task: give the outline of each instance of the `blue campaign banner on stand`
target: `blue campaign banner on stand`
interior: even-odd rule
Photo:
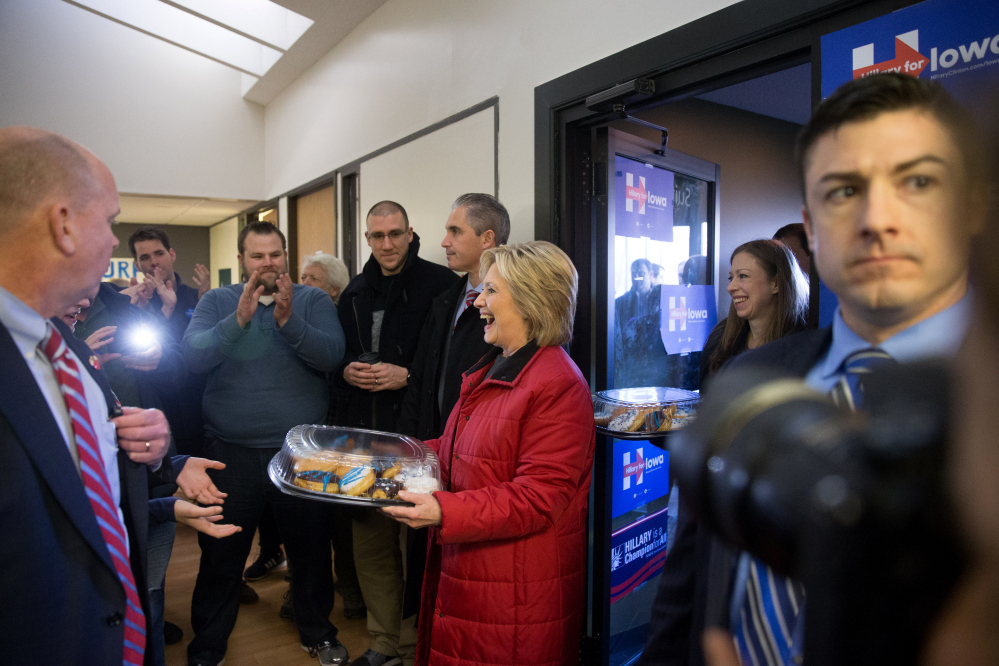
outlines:
[[[668,536],[668,506],[628,525],[612,533],[611,545],[610,600],[613,604],[621,599],[661,571],[667,554]]]
[[[661,285],[661,313],[660,330],[663,343],[668,354],[692,353],[701,351],[707,338],[717,322],[714,286],[708,285]]]
[[[616,517],[666,495],[670,491],[668,468],[669,457],[667,452],[645,440],[638,441],[616,440],[613,447],[614,467],[614,484],[612,492],[612,517]]]
[[[615,159],[615,176],[616,197],[615,214],[615,235],[669,242],[673,241],[674,173],[617,155]]]
[[[952,94],[980,116],[995,111],[986,100],[987,90],[999,82],[999,3],[994,0],[926,0],[920,3],[821,37],[822,96],[827,98],[837,87],[850,80],[879,72],[894,71],[940,82]]]

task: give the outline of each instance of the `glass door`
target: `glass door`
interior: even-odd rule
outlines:
[[[699,390],[700,349],[717,320],[717,213],[719,166],[669,149],[657,152],[660,147],[631,135],[607,128],[595,129],[594,158],[595,273],[597,390],[656,386]],[[589,627],[592,664],[623,666],[634,663],[644,647],[652,604],[675,527],[677,494],[671,491],[668,446],[672,434],[637,440],[598,436],[591,507],[592,535]]]

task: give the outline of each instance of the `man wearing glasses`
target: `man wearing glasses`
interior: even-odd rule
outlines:
[[[418,257],[420,242],[410,225],[405,209],[396,202],[384,201],[373,206],[367,215],[365,236],[372,253],[361,274],[355,277],[343,292],[338,307],[340,321],[346,337],[346,352],[336,375],[339,391],[334,419],[337,425],[395,432],[421,330],[434,298],[460,279],[449,269]],[[368,611],[368,629],[371,636],[370,649],[351,666],[389,666],[414,663],[416,634],[413,619],[402,622],[403,571],[399,524],[371,509],[352,523],[357,574]]]

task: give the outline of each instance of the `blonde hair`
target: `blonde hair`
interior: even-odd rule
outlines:
[[[480,275],[485,275],[493,264],[509,286],[510,292],[518,311],[526,322],[528,339],[534,339],[539,347],[565,345],[571,340],[575,313],[578,284],[578,274],[569,257],[558,247],[546,241],[531,241],[525,243],[495,247],[485,251],[480,260]]]

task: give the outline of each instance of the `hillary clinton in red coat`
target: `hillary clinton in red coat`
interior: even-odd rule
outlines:
[[[442,490],[430,495],[404,494],[416,507],[383,510],[413,527],[431,526],[417,645],[417,665],[450,666],[473,664],[566,666],[578,663],[584,611],[586,512],[595,437],[591,399],[587,382],[560,346],[571,338],[578,276],[568,257],[553,244],[536,241],[492,249],[483,254],[484,290],[475,304],[487,321],[485,339],[497,348],[465,373],[460,398],[450,416],[443,437],[427,443],[437,451],[442,467]]]

